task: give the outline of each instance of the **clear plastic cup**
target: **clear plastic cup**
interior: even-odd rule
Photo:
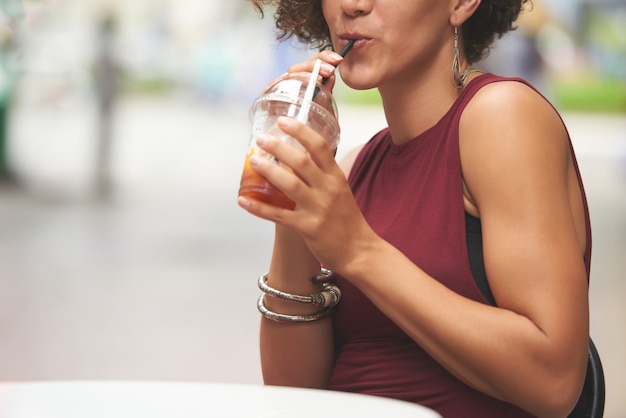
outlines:
[[[302,107],[309,107],[305,122],[324,137],[327,141],[330,149],[336,149],[339,141],[340,130],[337,119],[336,103],[329,90],[318,80],[311,102],[305,103],[306,91],[312,73],[294,73],[283,76],[265,90],[255,101],[251,107],[250,114],[252,125],[251,137],[249,150],[245,160],[239,191],[239,195],[262,201],[280,207],[291,209],[295,208],[295,203],[251,167],[249,162],[251,155],[260,155],[273,161],[279,163],[273,156],[260,149],[256,144],[256,140],[262,133],[268,133],[279,138],[284,141],[302,149],[298,142],[281,131],[276,125],[277,119],[281,116],[297,117],[302,116],[300,112]]]

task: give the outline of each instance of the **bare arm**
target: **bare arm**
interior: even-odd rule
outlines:
[[[500,85],[497,89],[481,91],[467,109],[461,123],[461,153],[465,178],[482,217],[485,266],[498,308],[487,306],[464,298],[439,284],[384,241],[370,237],[361,239],[359,249],[348,252],[360,256],[344,263],[342,273],[360,288],[376,305],[453,374],[468,384],[487,394],[517,405],[538,416],[565,416],[577,399],[585,371],[588,336],[587,280],[582,255],[584,246],[579,231],[584,222],[575,206],[580,200],[579,190],[572,197],[570,184],[573,173],[564,129],[553,110],[541,99],[521,85]],[[493,114],[493,108],[498,109],[498,118],[484,117]],[[516,103],[507,102],[511,97],[520,97]]]
[[[334,358],[332,328],[331,320],[327,318],[311,323],[278,323],[262,316],[260,327],[260,351],[262,372],[265,384],[303,387],[326,388]],[[312,283],[309,278],[320,274],[320,263],[309,249],[306,243],[295,229],[277,223],[271,263],[267,281],[271,287],[291,294],[306,295],[321,291],[321,287]],[[278,313],[303,315],[315,313],[318,308],[295,302],[286,301],[266,296],[264,300],[267,308]],[[321,70],[321,75],[329,78],[328,86],[332,87],[335,81],[333,64],[340,62],[341,57],[328,51],[319,55],[324,58],[325,65]],[[269,208],[263,211],[258,202],[244,202],[244,208],[262,217],[270,219],[265,213]],[[291,72],[310,70],[313,60],[306,63],[298,64],[290,68]]]
[[[292,324],[278,323],[262,318],[260,333],[262,371],[266,384],[321,388],[326,388],[334,359],[332,329],[332,323],[328,318],[315,323],[301,324]],[[321,290],[309,281],[303,280],[294,281],[293,277],[306,278],[320,274],[320,264],[311,253],[298,233],[285,227],[277,225],[276,230],[274,248],[268,281],[273,287],[295,294],[307,295]],[[268,297],[265,302],[267,306],[278,312],[292,314],[313,313],[315,310],[302,305],[278,301]],[[347,176],[362,146],[359,146],[346,154],[340,163],[342,169]]]
[[[332,325],[328,318],[311,323],[277,323],[262,316],[260,331],[260,348],[262,372],[265,384],[320,388],[326,387],[333,359]],[[277,225],[273,253],[268,280],[268,285],[292,294],[308,295],[321,290],[307,279],[320,274],[320,264],[311,254],[301,237],[293,230]],[[313,314],[316,309],[309,305],[286,301],[266,296],[265,303],[268,308],[276,312],[288,314]]]

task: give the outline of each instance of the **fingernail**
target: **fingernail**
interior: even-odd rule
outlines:
[[[340,54],[334,51],[331,51],[330,55],[332,55],[329,57],[335,60],[340,60],[338,61],[345,59]]]
[[[249,161],[250,165],[254,168],[257,168],[260,164],[262,159],[263,158],[257,155],[251,155]]]
[[[238,199],[238,203],[240,206],[241,207],[247,209],[251,207],[251,202],[247,199],[245,197],[239,196]]]
[[[335,69],[336,68],[332,65],[327,63],[323,63],[321,66],[322,71],[325,73],[334,73]]]
[[[294,121],[294,119],[290,117],[282,116],[278,118],[277,122],[280,127],[289,127],[293,125]]]

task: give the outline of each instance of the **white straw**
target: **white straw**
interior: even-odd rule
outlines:
[[[308,116],[316,85],[320,70],[321,64],[321,59],[316,59],[314,66],[313,71],[310,77],[300,111],[297,116],[297,120],[303,123],[307,123],[308,119]]]

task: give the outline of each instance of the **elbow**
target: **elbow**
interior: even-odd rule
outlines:
[[[556,390],[551,391],[550,395],[545,397],[543,403],[536,413],[537,417],[550,418],[564,418],[568,416],[575,407],[580,395],[580,389],[579,385],[573,385],[569,384]]]
[[[581,396],[587,373],[589,359],[586,344],[581,344],[580,348],[571,346],[569,350],[555,350],[552,356],[543,362],[543,371],[538,372],[541,377],[533,391],[536,402],[533,408],[529,410],[534,416],[550,418],[555,417],[565,418],[572,412]]]
[[[560,376],[552,378],[550,383],[544,386],[542,385],[544,390],[542,394],[541,399],[530,412],[538,417],[547,418],[563,418],[569,415],[576,405],[580,397],[584,382],[584,373],[577,372],[567,373]]]

